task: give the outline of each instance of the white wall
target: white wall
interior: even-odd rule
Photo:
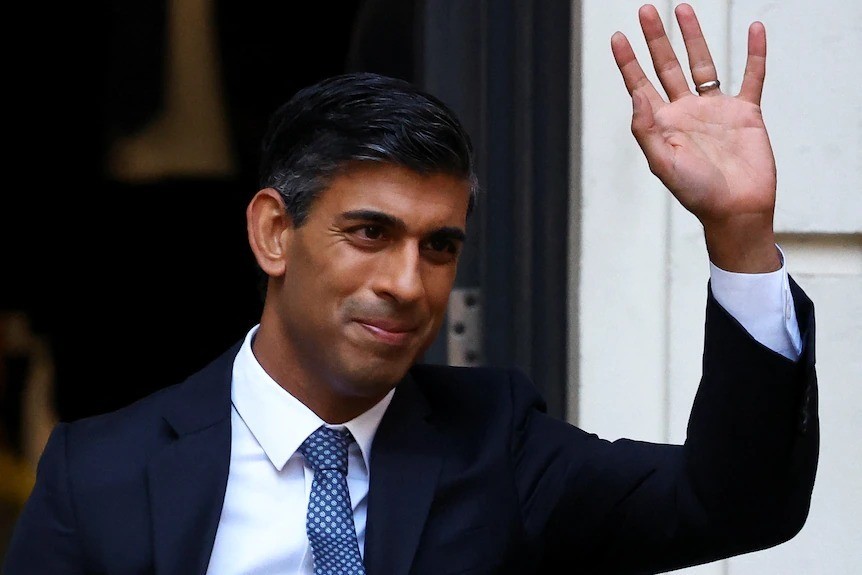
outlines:
[[[808,523],[796,538],[774,549],[684,571],[699,574],[862,574],[862,367],[862,3],[855,0],[691,1],[699,17],[725,90],[735,94],[744,68],[748,23],[760,19],[767,28],[767,79],[762,106],[779,167],[776,228],[792,274],[814,299],[818,324],[818,370],[821,397],[822,443],[820,466]],[[570,287],[578,355],[571,355],[573,421],[610,439],[626,436],[655,441],[681,442],[699,374],[708,263],[699,223],[677,204],[649,170],[630,132],[630,101],[610,53],[609,38],[618,29],[629,36],[645,70],[654,78],[636,16],[642,1],[582,1],[581,57],[572,70],[582,78],[581,132],[573,134],[573,144],[580,147],[580,209],[580,236],[572,241],[580,262],[580,283]],[[684,52],[672,11],[675,2],[655,2],[682,59]]]

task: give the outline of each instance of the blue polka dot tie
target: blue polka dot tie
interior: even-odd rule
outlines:
[[[354,440],[348,429],[336,430],[322,425],[306,439],[299,449],[314,470],[314,476],[307,514],[307,532],[313,554],[315,575],[365,575],[365,570],[359,550],[346,478],[348,445]]]

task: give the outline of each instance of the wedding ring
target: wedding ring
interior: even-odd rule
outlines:
[[[696,86],[697,93],[702,94],[706,92],[714,89],[718,89],[720,87],[720,83],[717,79],[702,83]]]

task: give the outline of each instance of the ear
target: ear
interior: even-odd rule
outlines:
[[[285,272],[285,257],[293,229],[292,221],[286,210],[280,194],[274,188],[265,188],[257,192],[247,206],[246,213],[248,241],[257,262],[261,269],[270,277],[282,276]]]

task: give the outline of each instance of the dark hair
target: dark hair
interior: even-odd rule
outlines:
[[[315,198],[334,178],[356,162],[384,162],[403,166],[420,173],[445,173],[470,180],[469,214],[475,204],[478,188],[471,140],[458,118],[443,102],[406,81],[373,73],[361,72],[334,76],[300,90],[271,116],[268,130],[262,142],[259,175],[259,188],[271,187],[279,191],[295,226],[302,225]]]

